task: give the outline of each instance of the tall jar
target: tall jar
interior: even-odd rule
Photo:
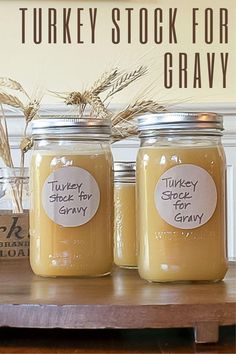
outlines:
[[[83,277],[102,276],[110,273],[113,261],[113,194],[112,157],[110,149],[110,121],[93,118],[50,118],[38,119],[33,122],[32,131],[34,143],[30,167],[30,193],[31,197],[30,218],[30,263],[35,274],[43,276],[79,276]]]
[[[135,162],[130,162],[120,161],[114,163],[114,263],[119,266],[125,268],[137,268],[137,260],[136,237],[136,221],[135,198]]]
[[[222,117],[212,113],[162,113],[141,116],[138,121],[141,144],[137,159],[137,214],[139,246],[139,259],[138,264],[140,276],[149,281],[163,282],[186,281],[217,281],[223,279],[227,269],[226,251],[225,176],[226,167],[224,151],[221,142],[221,138],[223,127]]]

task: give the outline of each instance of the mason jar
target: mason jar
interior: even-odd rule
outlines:
[[[136,221],[135,198],[135,171],[136,163],[134,162],[119,161],[114,163],[114,263],[118,266],[125,268],[137,268],[137,260],[136,237]]]
[[[43,276],[79,276],[83,277],[102,276],[110,273],[113,261],[113,192],[112,159],[110,148],[110,120],[104,120],[96,118],[78,118],[74,117],[66,118],[49,118],[34,120],[32,126],[32,134],[34,143],[30,167],[30,193],[31,197],[30,218],[30,235],[31,239],[30,252],[30,262],[34,273]]]
[[[226,217],[225,213],[226,181],[225,177],[226,167],[225,156],[221,141],[223,126],[222,117],[214,113],[172,113],[147,114],[139,117],[138,124],[141,144],[137,159],[137,227],[139,243],[139,256],[138,265],[140,277],[149,281],[163,282],[186,281],[217,281],[223,279],[227,270],[226,249]]]

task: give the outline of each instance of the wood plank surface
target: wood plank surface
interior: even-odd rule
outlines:
[[[16,261],[0,261],[0,326],[35,328],[85,328],[89,329],[108,328],[158,328],[181,327],[194,327],[203,333],[205,328],[209,327],[209,323],[216,327],[220,325],[231,325],[236,323],[236,268],[235,263],[231,263],[225,281],[211,284],[159,284],[142,281],[135,270],[124,270],[115,268],[112,275],[102,278],[85,279],[69,278],[44,278],[36,276],[31,272],[28,262],[24,260]]]

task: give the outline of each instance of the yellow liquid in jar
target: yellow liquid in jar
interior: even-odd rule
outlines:
[[[79,155],[75,153],[66,151],[51,152],[47,151],[37,151],[33,153],[30,167],[31,195],[30,222],[30,260],[31,266],[35,274],[45,276],[99,276],[111,273],[113,258],[113,244],[112,240],[113,222],[113,200],[112,159],[110,151],[105,151],[101,153],[85,152]],[[98,185],[100,192],[100,203],[96,213],[88,222],[82,225],[74,227],[64,227],[56,223],[48,217],[42,204],[42,192],[44,184],[47,178],[52,172],[66,166],[73,166],[82,168],[89,172],[95,179]]]
[[[114,200],[115,204],[114,215],[114,260],[115,264],[121,267],[125,267],[130,268],[137,267],[137,261],[136,238],[136,220],[135,213],[136,215],[135,204],[135,183],[116,183],[114,190]]]
[[[172,281],[214,281],[223,279],[227,269],[226,248],[225,201],[225,158],[223,148],[219,147],[199,147],[195,148],[167,147],[144,147],[139,150],[137,161],[137,214],[138,224],[139,258],[138,264],[140,276],[149,281],[165,282]],[[216,208],[212,216],[204,225],[191,229],[183,229],[175,227],[168,223],[162,218],[157,210],[154,199],[154,193],[157,183],[162,175],[169,169],[180,164],[189,164],[199,166],[208,172],[214,180],[217,192],[217,201]]]

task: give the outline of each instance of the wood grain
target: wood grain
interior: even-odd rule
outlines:
[[[35,276],[31,271],[28,262],[24,260],[16,261],[0,261],[0,326],[35,328],[79,328],[83,329],[114,328],[159,328],[182,327],[195,327],[213,322],[213,326],[231,325],[236,323],[236,264],[232,262],[225,281],[211,284],[160,284],[148,283],[140,279],[136,270],[124,270],[115,268],[112,276],[90,279],[62,278],[43,278]],[[215,337],[211,333],[211,338]]]

